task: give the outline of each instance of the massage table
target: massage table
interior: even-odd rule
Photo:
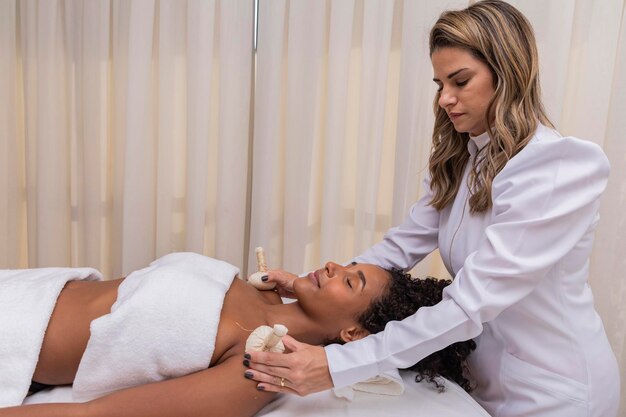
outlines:
[[[395,396],[365,393],[356,391],[352,401],[336,397],[331,390],[302,397],[291,395],[279,395],[277,399],[258,412],[255,417],[416,417],[489,417],[489,414],[462,389],[457,385],[449,381],[445,382],[445,392],[439,392],[434,385],[424,381],[415,383],[415,373],[411,371],[401,371],[405,389],[403,395]],[[71,387],[58,387],[53,389],[45,390],[26,398],[23,404],[31,404],[51,402],[72,402]]]

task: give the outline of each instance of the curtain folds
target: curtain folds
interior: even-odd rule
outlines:
[[[300,2],[284,1],[260,2],[256,76],[253,181],[250,246],[266,246],[270,263],[295,271],[312,268],[327,260],[346,261],[381,238],[388,228],[401,221],[416,198],[426,169],[433,117],[431,107],[434,92],[427,46],[423,41],[433,20],[442,10],[440,5],[423,2],[334,1]],[[434,256],[419,265],[418,272],[439,275],[446,274],[438,258]],[[457,1],[449,6],[461,7],[467,3]]]
[[[5,1],[0,2],[2,61],[2,83],[1,122],[2,207],[0,261],[3,267],[38,267],[54,265],[89,265],[99,268],[107,276],[120,276],[145,265],[161,254],[181,250],[204,252],[241,265],[245,250],[248,198],[253,11],[249,0],[128,1]]]
[[[427,42],[429,29],[444,9],[467,7],[469,0],[422,1],[396,0],[259,0],[257,50],[253,48],[254,0],[0,0],[0,268],[90,265],[111,277],[123,275],[170,251],[194,251],[224,259],[249,271],[255,268],[254,247],[265,246],[269,266],[301,273],[329,260],[344,262],[382,238],[388,228],[402,221],[412,203],[419,197],[428,159],[433,121],[432,101],[435,92]],[[626,25],[624,0],[510,0],[529,18],[536,32],[540,56],[543,96],[549,115],[561,133],[591,140],[604,147],[613,168],[604,198],[591,266],[591,281],[597,305],[622,368],[626,370],[626,281],[621,278],[626,267],[626,119]],[[415,268],[417,275],[447,276],[436,252]]]

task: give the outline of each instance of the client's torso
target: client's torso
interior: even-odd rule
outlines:
[[[117,290],[123,279],[108,281],[70,281],[62,290],[48,325],[37,365],[32,379],[42,384],[55,385],[63,385],[73,383],[82,357],[90,336],[90,324],[95,319],[109,313],[117,297]],[[262,292],[236,278],[225,296],[213,354],[210,366],[214,366],[234,355],[243,355],[246,340],[251,330],[265,323],[262,304],[281,304],[279,295],[270,291]]]
[[[80,360],[85,350],[90,334],[89,328],[91,321],[110,312],[111,308],[117,297],[117,289],[123,279],[108,281],[71,281],[66,284],[59,296],[45,334],[37,365],[32,379],[42,384],[57,385],[71,384],[76,374]]]

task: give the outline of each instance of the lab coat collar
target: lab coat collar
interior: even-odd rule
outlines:
[[[485,146],[489,143],[490,139],[487,131],[482,134],[478,136],[469,136],[470,140],[468,142],[468,150],[472,156],[473,156]]]

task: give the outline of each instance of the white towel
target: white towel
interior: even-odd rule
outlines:
[[[0,407],[20,405],[27,395],[36,366],[47,326],[60,292],[67,282],[73,280],[101,280],[101,275],[97,270],[89,268],[38,268],[40,269],[0,270]]]
[[[120,389],[181,376],[208,368],[213,352],[224,297],[239,269],[228,263],[192,253],[173,253],[165,256],[155,261],[148,267],[130,274],[119,287],[117,300],[112,307],[111,313],[94,320],[91,325],[91,336],[80,364],[73,386],[74,401],[86,401]]]
[[[349,401],[353,401],[355,391],[367,392],[368,393],[395,396],[402,395],[405,389],[403,380],[398,370],[394,369],[372,378],[349,386],[333,389],[333,393],[339,398],[344,398]]]

